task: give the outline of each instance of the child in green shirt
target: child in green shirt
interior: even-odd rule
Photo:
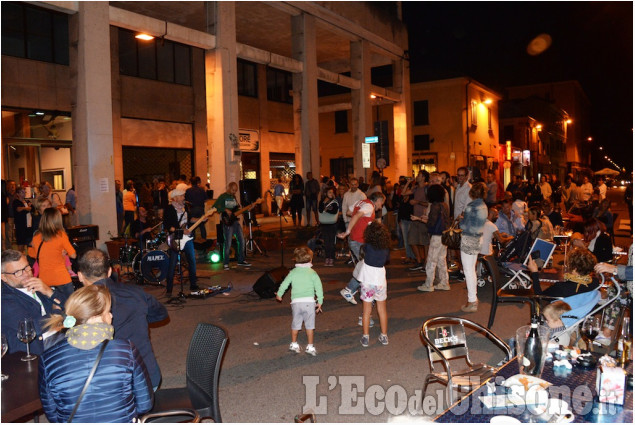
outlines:
[[[294,249],[294,259],[296,263],[295,269],[291,270],[280,286],[275,298],[281,303],[282,297],[291,284],[291,296],[292,318],[291,332],[292,340],[288,350],[298,353],[302,350],[296,340],[304,322],[308,343],[305,352],[315,357],[317,353],[313,343],[315,324],[315,315],[323,310],[321,308],[323,301],[323,290],[321,281],[318,275],[312,268],[312,262],[313,252],[307,247],[303,247]],[[317,306],[315,299],[317,295]]]

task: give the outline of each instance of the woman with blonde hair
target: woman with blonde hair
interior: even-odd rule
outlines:
[[[66,268],[64,255],[66,254],[71,258],[76,258],[76,252],[63,228],[62,216],[59,210],[55,208],[46,208],[43,212],[39,226],[39,230],[34,236],[28,251],[30,257],[38,260],[39,269],[39,273],[38,277],[46,284],[55,290],[62,291],[68,296],[73,293],[73,286],[71,276]]]
[[[469,191],[469,197],[473,200],[467,204],[462,216],[460,226],[462,230],[460,253],[461,251],[461,260],[467,288],[468,298],[467,303],[460,309],[465,312],[476,312],[478,308],[477,289],[476,264],[481,247],[481,240],[485,224],[488,214],[488,210],[484,200],[487,194],[487,187],[484,183],[480,182],[474,184]]]
[[[149,376],[140,354],[130,341],[113,339],[114,329],[112,325],[111,296],[106,286],[90,285],[77,290],[66,302],[64,315],[52,315],[46,326],[53,330],[65,329],[65,338],[49,349],[39,359],[39,390],[43,409],[50,422],[133,422],[142,414],[150,410],[154,401]],[[84,395],[80,398],[83,388],[90,379]],[[89,376],[96,363],[97,366],[91,380]]]

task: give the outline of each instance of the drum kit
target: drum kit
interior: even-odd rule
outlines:
[[[151,284],[161,286],[161,282],[167,278],[169,267],[169,260],[167,240],[167,234],[164,230],[155,231],[156,228],[161,228],[163,223],[158,223],[153,229],[151,238],[147,238],[145,242],[145,246],[142,250],[138,244],[138,240],[125,238],[125,245],[119,248],[119,261],[123,267],[129,270],[122,275],[129,280],[136,279],[138,284]]]

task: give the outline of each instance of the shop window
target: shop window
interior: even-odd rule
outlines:
[[[2,2],[1,9],[2,13],[2,54],[64,65],[69,65],[69,51],[68,18],[65,14],[17,2]]]
[[[268,67],[267,70],[267,99],[271,101],[275,101],[287,103],[292,103],[293,101],[291,93],[292,87],[292,75],[290,72]]]
[[[348,133],[348,110],[344,110],[340,111],[334,111],[335,129],[335,134],[342,133]]]
[[[191,47],[168,40],[159,40],[155,39],[147,41],[137,40],[134,32],[119,28],[119,65],[121,74],[131,76],[185,85],[191,85]]]
[[[429,151],[430,149],[430,137],[427,133],[423,135],[415,135],[414,138],[414,150],[417,151]]]
[[[414,125],[416,126],[425,125],[429,125],[429,117],[428,100],[424,100],[420,101],[414,101]]]
[[[254,63],[239,59],[237,59],[237,66],[238,95],[253,97],[258,98],[257,85],[257,65]]]

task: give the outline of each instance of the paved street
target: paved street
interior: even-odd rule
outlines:
[[[486,325],[490,306],[490,287],[479,289],[480,306],[478,312],[470,314],[460,312],[460,306],[466,302],[466,288],[464,282],[454,282],[448,292],[423,293],[416,290],[425,275],[420,272],[408,272],[401,262],[402,251],[392,251],[390,264],[387,268],[389,287],[388,310],[390,344],[383,347],[377,340],[379,327],[371,328],[371,344],[367,349],[360,346],[361,328],[357,324],[362,305],[353,306],[341,298],[339,291],[350,277],[352,268],[339,262],[334,268],[322,267],[323,258],[315,259],[315,268],[322,280],[325,292],[324,313],[317,316],[315,345],[318,351],[317,357],[289,352],[291,314],[288,293],[282,303],[259,299],[252,291],[252,285],[265,271],[280,265],[280,252],[248,257],[253,267],[224,272],[221,265],[199,265],[199,285],[224,285],[231,282],[234,288],[230,293],[202,300],[189,300],[181,306],[169,306],[170,321],[151,330],[153,345],[163,373],[163,387],[185,385],[185,362],[188,344],[197,322],[207,322],[221,325],[229,332],[229,342],[221,370],[220,385],[220,409],[225,422],[292,422],[305,404],[316,405],[316,400],[326,413],[317,415],[318,422],[383,422],[393,419],[395,415],[409,415],[408,407],[392,401],[384,404],[383,391],[408,401],[420,391],[428,368],[426,351],[419,338],[419,328],[425,319],[440,315],[462,316]],[[518,327],[529,322],[529,307],[513,304],[499,305],[493,331],[505,339],[510,338]],[[471,347],[472,360],[497,364],[503,354],[479,336],[470,335],[468,339]],[[269,231],[277,229],[277,219],[263,217],[260,221],[262,230]],[[629,239],[622,237],[627,232],[618,232],[618,244],[628,248]],[[614,190],[609,195],[616,201],[623,200],[623,192]],[[285,252],[284,265],[293,266],[289,247]],[[146,287],[150,293],[162,298],[161,288]],[[628,216],[625,206],[616,206],[622,218]],[[298,340],[304,348],[307,336],[302,331]],[[285,235],[294,235],[289,226],[285,223]],[[353,382],[360,384],[358,391],[351,388]],[[305,387],[303,379],[314,384]],[[428,413],[435,417],[433,405]]]

